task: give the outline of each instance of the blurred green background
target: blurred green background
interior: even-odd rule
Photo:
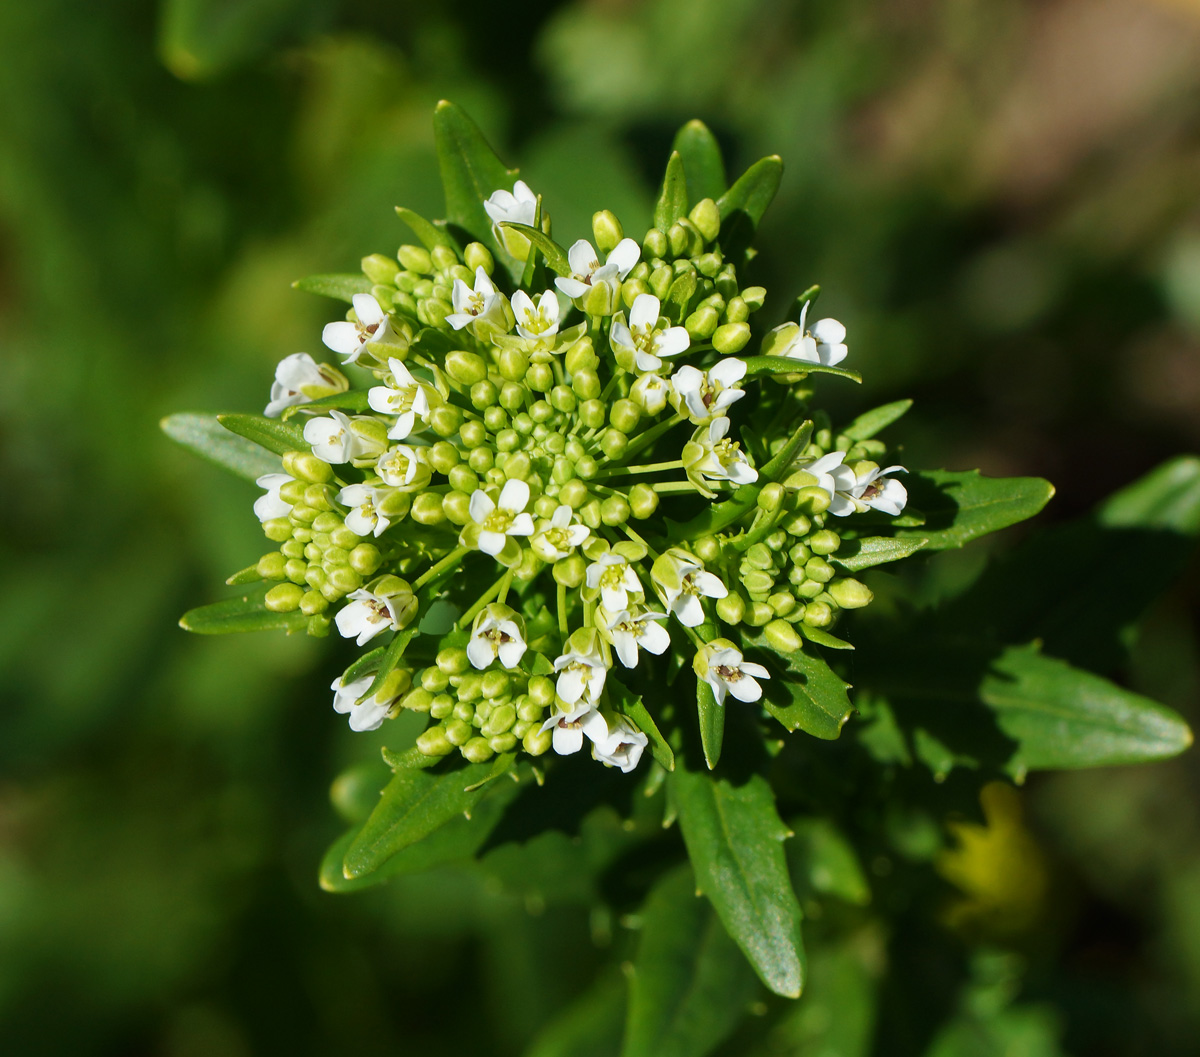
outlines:
[[[764,314],[777,323],[795,291],[820,281],[822,312],[845,321],[863,389],[827,387],[839,413],[910,395],[918,407],[894,432],[906,464],[1046,476],[1059,488],[1041,526],[1070,518],[1167,457],[1200,444],[1200,4],[1193,0],[631,0],[435,5],[354,0],[44,0],[0,5],[0,555],[0,1051],[11,1055],[518,1054],[593,973],[616,921],[589,910],[593,883],[561,884],[549,900],[524,889],[520,863],[413,878],[349,899],[316,887],[319,856],[342,827],[327,798],[328,781],[350,762],[376,758],[385,733],[352,736],[324,689],[345,662],[336,645],[279,637],[190,639],[175,624],[184,608],[220,597],[220,581],[265,550],[250,504],[257,492],[171,446],[157,421],[173,410],[262,410],[276,361],[297,349],[320,353],[319,327],[342,310],[289,287],[309,272],[354,270],[365,252],[392,252],[407,236],[391,207],[441,212],[429,114],[443,96],[462,104],[548,203],[562,244],[587,234],[591,211],[607,206],[639,235],[676,126],[702,117],[725,144],[731,172],[770,152],[785,158],[785,182],[761,234],[757,273],[773,293]],[[1200,769],[1192,752],[1165,765],[1036,778],[1021,794],[1020,853],[991,863],[999,887],[1035,862],[1033,924],[1007,943],[1025,962],[1026,1015],[1007,1050],[944,1035],[936,1054],[1193,1055],[1200,1035]],[[1200,722],[1195,564],[1146,620],[1123,680]],[[930,568],[924,589],[949,592],[981,568],[985,546]],[[805,1023],[770,1054],[851,1053]],[[919,1051],[877,1037],[878,1055]]]

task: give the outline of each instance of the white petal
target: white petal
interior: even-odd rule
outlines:
[[[532,517],[529,513],[520,513],[513,520],[507,531],[507,535],[524,537],[529,536],[534,532],[534,523]]]
[[[698,598],[690,594],[681,594],[672,602],[672,611],[684,626],[691,627],[699,626],[704,620],[704,614],[702,606]]]
[[[473,521],[478,524],[482,524],[488,516],[495,511],[496,505],[482,489],[478,489],[473,492],[469,502],[468,512]]]
[[[582,747],[583,741],[583,731],[575,726],[562,726],[556,723],[553,729],[553,736],[552,741],[554,750],[557,754],[564,755],[572,754],[579,751]]]
[[[361,346],[356,325],[347,321],[339,321],[327,324],[322,330],[322,341],[329,349],[344,355],[354,355]]]
[[[360,732],[372,731],[379,728],[388,716],[392,702],[388,701],[380,703],[372,697],[352,708],[349,715],[349,725],[353,731]]]
[[[846,327],[834,318],[824,318],[816,322],[811,329],[811,333],[814,339],[819,343],[827,345],[837,345],[843,343],[846,337]]]
[[[641,246],[631,238],[623,238],[610,253],[605,262],[606,266],[616,265],[617,271],[620,279],[624,280],[629,271],[636,266],[640,258]]]
[[[387,315],[373,296],[366,294],[357,294],[352,296],[352,303],[355,314],[362,325],[368,327],[381,323]]]
[[[567,251],[568,261],[573,274],[579,276],[589,276],[598,268],[600,263],[597,252],[587,240],[579,239]]]
[[[660,300],[652,294],[642,293],[635,299],[629,315],[629,327],[652,328],[656,324],[660,314]]]
[[[515,514],[523,512],[528,504],[531,490],[526,482],[518,479],[513,479],[506,482],[500,494],[498,504],[500,508]]]
[[[525,642],[519,638],[510,637],[509,641],[501,643],[498,653],[501,664],[507,669],[516,668],[527,648]]]
[[[480,550],[492,556],[499,554],[504,548],[507,539],[506,534],[485,530],[479,534],[479,544]]]
[[[745,673],[745,667],[742,667],[743,676],[728,683],[729,693],[739,701],[750,702],[759,700],[762,696],[762,690],[756,680]]]
[[[580,298],[585,296],[592,287],[572,277],[557,277],[554,281],[555,286],[565,295],[573,300]]]
[[[748,368],[746,362],[736,357],[726,357],[708,371],[710,382],[719,382],[723,386],[728,388],[744,378]]]
[[[470,662],[476,669],[483,669],[488,667],[494,658],[493,650],[488,641],[481,636],[472,636],[466,648],[467,655]]]
[[[690,346],[690,336],[684,327],[676,326],[668,329],[657,337],[654,352],[661,357],[673,357],[685,351]]]
[[[256,499],[252,509],[261,522],[277,518],[286,517],[291,511],[292,505],[281,499],[277,492],[270,492]]]
[[[643,648],[656,655],[661,655],[670,645],[670,636],[666,629],[656,622],[647,622],[644,626],[638,641]]]

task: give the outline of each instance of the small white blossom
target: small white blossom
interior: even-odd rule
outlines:
[[[507,542],[507,537],[530,536],[534,530],[532,516],[524,511],[529,502],[530,494],[529,486],[524,481],[513,479],[506,482],[500,494],[498,502],[494,502],[481,488],[472,493],[468,508],[471,519],[480,529],[478,540],[480,550],[494,556],[500,554]]]
[[[584,296],[595,286],[606,283],[615,290],[639,261],[641,249],[637,242],[630,238],[624,238],[608,255],[604,265],[600,266],[598,253],[587,240],[578,240],[568,250],[568,262],[572,270],[571,276],[555,278],[555,286],[569,298],[576,299]]]
[[[279,489],[295,479],[286,473],[272,473],[257,477],[256,484],[260,487],[266,489],[266,493],[255,501],[253,509],[260,522],[287,516],[291,511],[292,505],[281,498]]]
[[[618,767],[625,773],[632,771],[638,764],[642,754],[648,743],[647,734],[637,730],[624,717],[615,715],[608,717],[601,715],[606,724],[606,733],[602,739],[597,739],[591,731],[598,733],[598,725],[592,724],[586,732],[593,743],[593,758],[607,765]]]
[[[765,343],[771,354],[782,356],[813,364],[835,366],[847,357],[848,348],[845,343],[846,329],[837,319],[825,318],[817,321],[810,330],[806,330],[806,318],[811,302],[805,302],[799,323],[786,323],[772,331]]]
[[[494,320],[503,314],[503,297],[498,291],[483,268],[478,266],[475,273],[474,289],[470,287],[461,279],[455,278],[451,296],[454,312],[446,317],[446,322],[457,331],[479,320]]]
[[[814,460],[800,460],[795,465],[795,470],[815,478],[815,484],[808,483],[809,487],[819,487],[827,492],[832,503],[839,491],[848,492],[857,481],[851,468],[843,463],[846,451],[833,451]]]
[[[429,468],[422,462],[416,449],[406,445],[394,445],[381,455],[375,465],[375,471],[387,485],[409,492],[423,488],[428,482],[431,476]]]
[[[342,714],[349,714],[349,724],[352,730],[359,732],[373,731],[379,728],[388,716],[394,703],[394,699],[380,701],[375,695],[366,700],[359,701],[367,692],[374,680],[374,674],[369,674],[346,684],[343,677],[336,678],[330,686],[335,695],[333,705],[335,711]]]
[[[515,668],[526,650],[524,622],[520,615],[509,607],[499,603],[492,603],[485,607],[475,618],[466,652],[471,664],[478,669],[487,668],[497,657],[505,668]]]
[[[348,390],[349,382],[341,372],[326,364],[318,364],[308,353],[295,353],[283,359],[276,367],[275,378],[270,391],[270,401],[264,411],[266,417],[277,417],[287,408]]]
[[[567,504],[561,504],[556,509],[550,520],[540,520],[530,541],[531,548],[544,562],[551,563],[566,557],[589,538],[591,529],[587,526],[574,520],[574,512]]]
[[[641,372],[656,371],[662,367],[662,357],[674,357],[689,348],[690,336],[683,326],[673,326],[664,330],[658,327],[661,305],[659,299],[651,294],[642,293],[633,301],[627,325],[623,312],[614,316],[610,331],[610,341],[619,360],[624,360]]]
[[[727,357],[705,372],[691,366],[682,366],[670,379],[676,408],[687,415],[694,424],[703,425],[724,414],[727,408],[745,395],[744,391],[737,387],[747,372],[746,361],[734,357]]]
[[[334,464],[349,462],[366,453],[367,447],[363,439],[353,429],[350,419],[340,411],[332,410],[329,417],[314,418],[307,422],[304,429],[304,438],[312,447],[313,454],[327,463]]]
[[[554,668],[559,674],[556,685],[557,696],[572,707],[582,700],[596,705],[603,689],[609,666],[599,636],[594,628],[584,628],[576,631],[567,640],[565,652],[555,660]]]
[[[694,658],[693,667],[698,677],[706,681],[711,687],[717,704],[723,705],[727,692],[739,701],[750,702],[759,700],[762,696],[762,689],[756,679],[770,679],[769,671],[762,665],[744,661],[742,652],[729,640],[721,638],[714,640],[699,650]]]
[[[707,496],[715,495],[704,482],[726,480],[736,485],[751,483],[757,480],[758,473],[749,463],[739,444],[727,438],[730,422],[729,418],[721,417],[698,429],[683,449],[682,458],[688,478]]]
[[[384,341],[391,333],[389,317],[373,296],[366,294],[357,294],[351,299],[357,322],[343,321],[329,323],[323,329],[322,340],[328,348],[345,356],[345,363],[357,363],[368,343]]]
[[[427,423],[430,410],[430,402],[426,386],[419,382],[399,359],[390,358],[388,362],[393,384],[372,387],[368,394],[368,403],[372,409],[382,414],[393,414],[399,416],[387,435],[390,439],[405,440],[413,431],[417,419]]]
[[[696,627],[705,621],[700,597],[724,598],[728,593],[727,588],[717,576],[705,570],[702,564],[689,553],[678,548],[672,548],[655,560],[651,570],[651,580],[667,608],[687,627]]]
[[[394,594],[382,595],[363,589],[356,590],[349,595],[350,602],[335,615],[335,623],[340,634],[346,638],[356,638],[356,645],[361,646],[371,639],[387,630],[401,630],[410,621],[417,604],[406,584],[404,589]]]
[[[900,515],[907,501],[907,490],[901,482],[884,476],[894,472],[907,472],[903,466],[895,465],[882,469],[876,463],[862,462],[845,468],[851,476],[852,482],[836,490],[828,510],[839,517],[872,508],[893,516]]]
[[[633,568],[626,557],[610,550],[586,568],[586,584],[589,589],[599,589],[603,606],[612,613],[629,608],[631,594],[640,599],[643,595],[642,586]]]
[[[379,537],[392,523],[388,518],[380,513],[378,508],[382,490],[368,484],[353,484],[342,489],[337,496],[338,503],[349,508],[344,520],[345,526],[358,535]]]
[[[630,390],[630,398],[641,407],[642,411],[648,416],[657,416],[666,406],[671,389],[666,380],[654,373],[644,373],[635,381]]]
[[[589,701],[584,701],[569,712],[552,714],[541,726],[540,731],[552,730],[552,745],[555,752],[560,755],[569,755],[579,751],[582,747],[585,734],[594,743],[596,738],[607,738],[609,727],[593,703]]]
[[[536,303],[522,290],[516,290],[511,299],[511,305],[516,321],[517,332],[521,337],[531,340],[538,340],[552,337],[558,332],[560,308],[557,296],[552,290],[546,290],[540,295]]]
[[[656,655],[661,655],[670,646],[670,635],[658,621],[666,619],[668,613],[657,611],[631,611],[626,609],[612,613],[602,606],[597,609],[597,620],[605,632],[623,666],[630,668],[636,667],[638,660],[638,650],[639,646]]]
[[[486,212],[495,225],[505,222],[513,222],[533,226],[536,214],[537,197],[524,181],[517,180],[512,192],[497,189],[483,204]]]

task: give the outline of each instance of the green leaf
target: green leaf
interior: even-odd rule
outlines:
[[[255,598],[245,596],[196,608],[187,612],[179,621],[181,627],[193,633],[211,635],[282,629],[292,632],[303,630],[309,618],[298,610],[285,613],[279,613],[268,610],[261,597]]]
[[[282,420],[286,422],[296,415],[305,412],[312,412],[335,409],[358,413],[369,409],[369,391],[365,389],[352,389],[309,402],[288,407],[283,411]]]
[[[356,294],[369,294],[372,288],[372,283],[364,274],[324,274],[310,276],[293,282],[293,288],[350,303]]]
[[[399,768],[382,794],[380,801],[347,850],[343,861],[343,872],[346,879],[353,880],[365,877],[379,869],[396,854],[424,840],[449,823],[471,812],[492,784],[489,780],[505,773],[515,767],[515,754],[505,754],[492,761],[442,770]]]
[[[665,233],[678,220],[686,216],[688,211],[688,193],[683,159],[679,152],[673,150],[667,163],[662,188],[654,211],[653,226]]]
[[[649,739],[649,745],[654,759],[670,772],[675,766],[674,754],[669,744],[663,736],[640,696],[635,694],[610,672],[606,683],[610,696],[614,699],[618,711],[629,718]]]
[[[668,777],[678,811],[681,831],[693,866],[699,890],[709,898],[726,928],[768,988],[785,997],[798,997],[805,983],[804,957],[800,928],[802,915],[790,881],[782,843],[790,833],[776,812],[771,786],[758,773],[736,785],[729,778],[678,768]]]
[[[725,720],[724,705],[717,702],[710,684],[702,679],[697,679],[697,707],[699,728],[706,764],[710,770],[716,767],[721,755]]]
[[[160,427],[171,439],[193,451],[209,461],[247,480],[254,481],[265,474],[282,472],[282,464],[277,457],[243,438],[232,435],[218,420],[217,416],[198,413],[181,413],[171,415],[161,420]]]
[[[315,6],[311,0],[165,0],[160,6],[158,46],[164,64],[180,79],[195,81],[205,79],[269,51],[279,39],[311,28]]]
[[[800,649],[786,654],[772,648],[763,632],[745,630],[742,637],[744,646],[763,650],[784,664],[786,677],[781,679],[773,678],[764,685],[763,707],[789,731],[801,730],[822,740],[836,740],[853,710],[847,691],[850,685],[834,672],[822,658]]]
[[[994,663],[980,686],[981,701],[996,714],[999,729],[1019,745],[1008,766],[1018,775],[1027,770],[1077,768],[1142,762],[1174,756],[1192,745],[1192,732],[1180,716],[1165,706],[1124,689],[1107,680],[1040,653],[1036,646],[1009,647]]]
[[[472,239],[484,243],[493,253],[511,261],[510,255],[498,244],[483,203],[498,189],[512,190],[519,171],[508,168],[502,163],[477,126],[462,109],[444,99],[437,105],[434,115],[434,130],[441,178],[446,198],[446,215],[449,222],[465,231]]]
[[[404,207],[396,206],[396,212],[404,223],[409,227],[428,251],[440,247],[451,249],[455,254],[459,253],[459,248],[449,234],[413,211]]]
[[[854,650],[854,645],[822,629],[810,626],[801,621],[797,626],[804,637],[815,644],[838,650]]]
[[[304,440],[303,427],[258,415],[238,414],[219,414],[216,419],[225,429],[279,455],[292,451],[310,451],[310,445]]]
[[[845,378],[861,384],[861,375],[857,372],[837,367],[809,363],[782,356],[766,355],[741,357],[747,365],[746,377],[751,378],[763,375],[785,375],[803,377],[813,373],[827,374]]]
[[[911,407],[913,402],[910,398],[880,406],[857,417],[841,431],[840,435],[852,441],[861,441],[870,439],[902,417]]]
[[[686,177],[686,189],[689,202],[696,203],[706,198],[718,200],[725,192],[728,185],[721,151],[716,139],[706,125],[698,120],[691,120],[680,128],[673,141],[672,149],[681,156]]]
[[[564,1009],[539,1033],[523,1057],[610,1057],[619,1051],[626,1013],[626,987],[623,979],[615,972],[603,976],[587,991]]]
[[[802,818],[792,821],[791,827],[795,835],[786,845],[787,857],[798,888],[822,896],[832,896],[852,905],[866,906],[871,900],[870,886],[854,848],[832,821],[821,818]]]
[[[534,244],[541,253],[553,271],[560,276],[569,276],[573,273],[565,250],[546,234],[538,228],[523,224],[512,222],[505,222],[500,226],[510,228],[521,233]]]
[[[836,554],[830,557],[830,562],[849,572],[855,572],[902,559],[926,547],[926,539],[914,536],[905,538],[883,537],[867,537],[856,540],[844,540]]]
[[[233,574],[225,580],[226,586],[242,586],[247,584],[261,582],[264,578],[259,572],[256,563],[243,569]]]
[[[648,897],[643,911],[644,925],[631,975],[628,1017],[621,1057],[704,1057],[733,1031],[755,993],[755,982],[711,908],[696,898],[692,873],[685,864],[660,880]]]
[[[784,447],[761,468],[759,477],[768,480],[778,480],[785,476],[794,459],[808,444],[815,426],[811,419],[802,422]]]
[[[1053,486],[1042,478],[989,478],[973,470],[964,472],[928,471],[907,474],[903,479],[911,501],[924,515],[924,524],[919,528],[898,530],[897,537],[919,537],[927,540],[926,546],[930,551],[957,548],[974,539],[1017,523],[1038,514],[1055,492]]]
[[[758,225],[778,190],[783,170],[782,160],[777,156],[769,156],[755,163],[716,201],[721,218],[720,244],[727,257],[738,257],[749,247]]]

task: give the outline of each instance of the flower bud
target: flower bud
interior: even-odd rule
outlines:
[[[814,556],[805,565],[805,572],[808,579],[823,583],[827,583],[833,578],[835,571],[831,565],[821,557]]]
[[[643,520],[652,516],[659,506],[659,495],[652,487],[644,483],[637,483],[629,490],[629,505],[632,516],[637,519]]]
[[[814,601],[808,604],[805,612],[804,623],[811,627],[821,628],[830,625],[833,619],[833,609],[825,602]]]
[[[702,236],[706,242],[712,242],[716,240],[720,230],[720,214],[716,203],[710,198],[705,198],[695,204],[688,214],[689,219]]]
[[[749,309],[743,298],[739,296],[734,296],[727,304],[725,315],[726,323],[736,323],[745,322],[749,316]]]
[[[496,385],[487,378],[476,382],[471,385],[469,394],[472,405],[476,410],[483,410],[497,403],[498,391]]]
[[[836,579],[829,583],[826,589],[830,595],[840,608],[847,610],[861,608],[869,604],[873,598],[873,594],[865,584],[853,578]]]
[[[773,513],[779,510],[783,503],[785,496],[785,490],[782,485],[777,482],[770,482],[759,491],[757,498],[757,506],[766,513]]]
[[[289,559],[285,564],[285,575],[290,582],[297,585],[306,583],[305,575],[307,570],[307,563],[302,559]]]
[[[650,228],[643,240],[643,250],[642,255],[643,259],[662,258],[666,256],[669,246],[666,234],[657,228]]]
[[[639,295],[650,292],[648,278],[628,279],[621,286],[621,300],[626,309],[630,309]]]
[[[372,254],[361,259],[361,266],[362,272],[373,284],[388,285],[393,285],[399,269],[396,261],[381,254]]]
[[[619,461],[624,457],[628,444],[627,434],[609,427],[601,437],[601,448],[606,458],[614,462]],[[587,477],[589,475],[581,474],[581,476]],[[577,463],[577,472],[579,472]]]
[[[684,325],[690,335],[694,340],[701,341],[711,338],[720,324],[720,314],[710,306],[702,306],[685,318]]]
[[[822,556],[827,556],[836,552],[840,546],[840,536],[835,532],[828,529],[822,529],[812,534],[807,540],[807,545],[813,553]]]
[[[563,483],[559,493],[559,499],[574,510],[578,510],[588,501],[590,494],[586,484],[578,477]]]
[[[330,604],[318,590],[309,590],[301,597],[299,608],[306,616],[313,616],[324,612]]]
[[[597,371],[590,369],[583,369],[573,374],[571,388],[578,400],[588,400],[598,398],[601,391],[601,385]]]
[[[429,251],[422,247],[414,245],[403,245],[398,249],[397,257],[400,263],[407,271],[414,272],[424,275],[432,275],[434,271],[434,264]]]
[[[452,304],[437,297],[417,302],[417,316],[419,321],[427,326],[443,328],[446,317],[453,312]]]
[[[667,233],[668,246],[672,257],[678,258],[687,256],[691,241],[691,234],[681,222],[677,221],[672,224]]]
[[[513,730],[491,737],[488,743],[495,753],[507,753],[513,751],[517,745],[518,739],[514,728]],[[527,731],[522,731],[523,735]]]
[[[765,543],[759,542],[748,548],[743,558],[744,563],[755,569],[762,570],[773,569],[775,557]]]
[[[269,590],[264,597],[264,603],[267,609],[273,612],[281,613],[294,611],[298,608],[304,593],[303,589],[296,583],[283,583],[277,585]]]
[[[499,372],[503,378],[511,382],[519,382],[524,378],[529,366],[529,357],[521,350],[514,347],[506,347],[500,351],[498,362]]]
[[[744,621],[754,627],[763,627],[775,618],[775,614],[770,605],[763,601],[753,601],[748,605]]]
[[[594,531],[598,529],[602,523],[601,512],[601,500],[593,498],[578,511],[581,521]]]
[[[743,621],[746,611],[746,601],[738,591],[732,591],[724,597],[717,600],[716,605],[716,612],[719,618],[727,624],[736,625]]]
[[[725,355],[733,354],[740,351],[747,343],[750,337],[750,328],[745,322],[734,322],[725,324],[718,328],[712,336],[712,344],[717,351]]]
[[[563,385],[557,385],[550,391],[550,404],[556,410],[565,414],[571,414],[575,409],[577,402],[576,394],[570,387]]]
[[[440,725],[426,730],[416,739],[416,746],[421,753],[427,756],[444,756],[450,753],[454,747],[448,738],[444,727]]]
[[[583,370],[597,370],[600,362],[590,337],[585,336],[571,346],[564,355],[564,366],[568,374],[574,375]]]
[[[767,603],[778,617],[788,617],[796,608],[798,603],[794,595],[784,589],[773,593],[767,599]]]
[[[485,737],[493,738],[510,730],[516,721],[516,708],[511,704],[502,704],[493,709],[487,720],[481,728],[481,732]]]
[[[775,584],[775,579],[769,572],[759,569],[753,569],[741,576],[741,582],[752,597],[760,596],[764,599],[772,590]]]
[[[471,242],[465,248],[463,254],[464,261],[466,266],[472,274],[479,268],[483,268],[485,274],[489,276],[493,273],[495,265],[492,254],[484,244],[477,242]]]
[[[817,486],[806,486],[799,488],[795,494],[795,502],[798,510],[811,516],[823,513],[828,509],[831,499],[829,493],[824,489]]]
[[[583,581],[586,570],[586,562],[583,557],[577,554],[572,554],[564,558],[556,561],[552,568],[552,574],[555,581],[568,588],[578,588]]]
[[[535,553],[532,549],[526,548],[521,551],[520,560],[513,568],[513,573],[515,578],[525,582],[530,582],[541,572],[545,564]]]
[[[706,252],[695,258],[694,263],[699,273],[709,279],[715,278],[722,266],[723,260],[719,252]]]
[[[442,508],[447,520],[452,524],[461,527],[465,525],[471,520],[469,511],[470,499],[470,494],[460,491],[452,490],[442,495]]]
[[[287,517],[270,519],[262,524],[264,535],[273,542],[282,543],[291,539],[293,530],[293,526]]]
[[[350,567],[358,573],[364,576],[369,576],[375,573],[382,563],[382,556],[378,548],[373,543],[360,543],[351,550],[348,556]]]
[[[305,631],[308,636],[316,638],[323,638],[328,636],[331,629],[332,621],[328,613],[318,613],[310,616],[306,624]]]
[[[824,591],[824,584],[816,580],[808,579],[805,575],[800,582],[794,584],[796,593],[799,597],[807,599],[814,599]]]
[[[747,306],[750,312],[753,313],[761,309],[765,301],[767,292],[765,288],[761,286],[752,286],[742,290],[740,296]]]
[[[592,230],[596,245],[600,252],[606,254],[611,252],[620,242],[624,236],[622,225],[615,215],[610,210],[603,210],[595,213],[592,218]]]
[[[601,282],[589,288],[582,300],[582,309],[588,316],[610,316],[620,307],[611,284],[607,282]]]
[[[764,629],[764,635],[768,644],[774,649],[783,653],[791,653],[801,649],[803,645],[803,641],[801,637],[789,623],[783,620],[776,619],[769,622]]]
[[[525,377],[525,381],[530,388],[538,392],[546,392],[553,386],[554,382],[553,370],[548,363],[535,363],[530,366]]]
[[[412,519],[423,525],[432,526],[443,523],[446,519],[442,504],[442,498],[439,494],[426,492],[415,497],[410,514]]]
[[[628,521],[631,515],[630,503],[622,496],[614,495],[603,500],[601,504],[601,520],[605,525],[614,526],[621,525]]]
[[[537,728],[533,728],[526,733],[522,740],[522,746],[525,752],[533,756],[538,756],[546,753],[552,746],[552,730],[541,731]]]
[[[524,451],[514,451],[507,455],[503,468],[507,479],[527,480],[531,471],[531,462],[528,454]]]
[[[661,265],[651,273],[649,281],[650,289],[660,301],[666,300],[668,292],[675,278],[673,270],[665,265]]]
[[[577,415],[586,427],[594,429],[603,426],[606,418],[606,408],[604,403],[598,399],[584,399],[577,408]]]
[[[445,370],[447,375],[462,386],[472,386],[486,380],[488,374],[487,365],[483,358],[477,354],[463,350],[456,349],[445,353]]]
[[[432,409],[429,416],[429,423],[434,433],[440,437],[447,438],[455,434],[459,429],[462,422],[462,413],[458,408],[448,404],[444,404]]]
[[[491,469],[494,463],[494,455],[490,448],[481,446],[471,450],[467,461],[470,468],[479,474],[484,474]]]
[[[540,399],[533,402],[529,408],[529,414],[535,425],[544,425],[554,414],[554,410],[547,400]],[[534,435],[535,441],[546,434],[543,432],[539,434],[535,428]]]
[[[265,580],[281,580],[285,578],[285,571],[286,559],[280,551],[275,551],[264,555],[260,558],[256,566],[257,575]]]

